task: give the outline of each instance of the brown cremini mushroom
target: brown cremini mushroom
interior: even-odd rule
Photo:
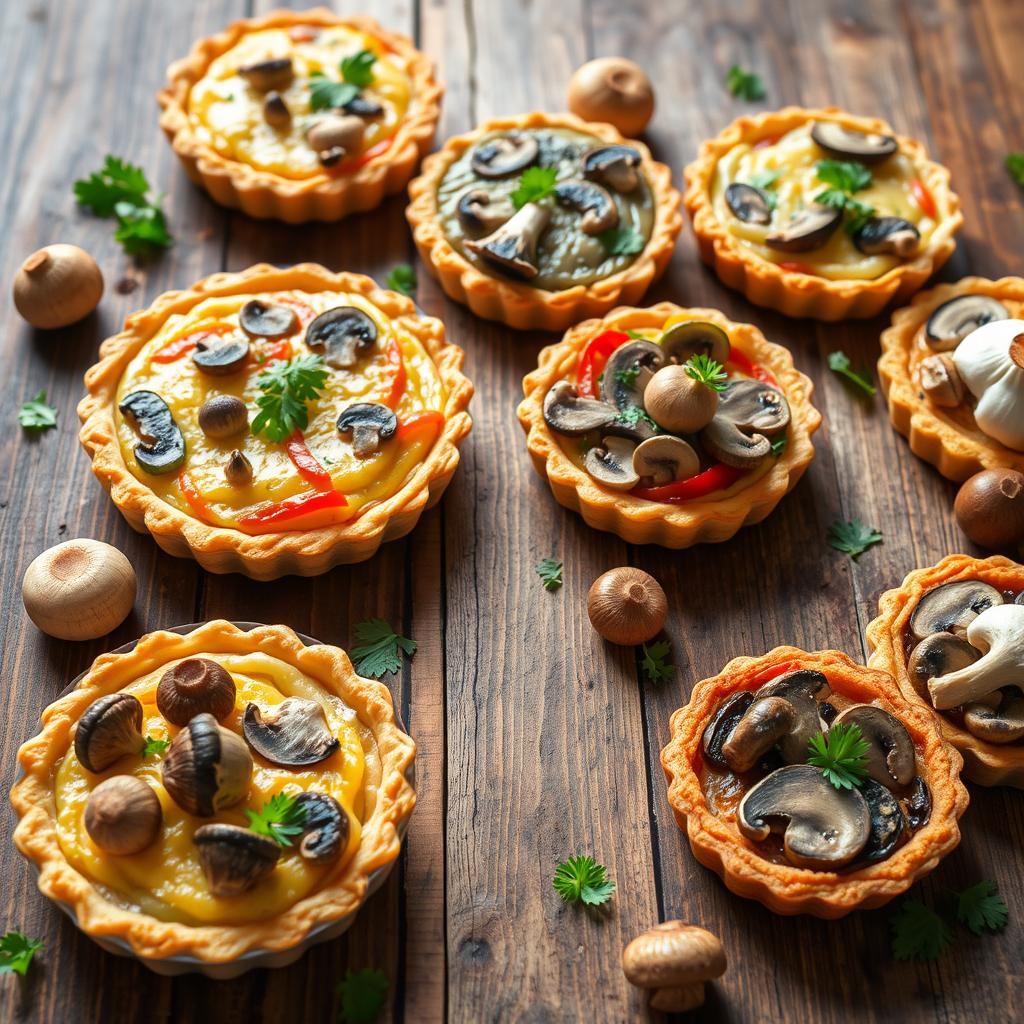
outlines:
[[[1024,699],[1018,694],[1009,695],[1004,692],[999,694],[1000,700],[994,705],[981,701],[968,704],[964,707],[963,721],[966,728],[971,734],[986,742],[997,744],[1005,744],[1014,743],[1024,738]]]
[[[365,123],[360,117],[351,115],[339,116],[332,115],[316,122],[307,133],[306,139],[311,148],[319,154],[338,149],[342,150],[343,155],[354,153],[362,144],[365,131]]]
[[[828,695],[829,689],[827,680],[823,673],[808,669],[796,669],[764,684],[755,691],[755,698],[783,697],[792,705],[794,712],[794,721],[788,732],[780,738],[779,748],[783,758],[788,764],[802,764],[807,760],[808,744],[811,738],[821,732],[818,699]]]
[[[215,896],[222,898],[239,896],[252,889],[257,883],[271,874],[280,856],[280,848],[274,840],[237,825],[215,823],[202,826],[195,831],[193,840],[197,848],[199,860],[211,892]]]
[[[221,809],[238,804],[246,795],[253,768],[252,758],[244,741],[233,732],[218,725],[217,720],[208,712],[193,717],[175,737],[168,748],[162,764],[162,781],[167,792],[183,810],[200,817],[211,817]]]
[[[930,702],[930,696],[927,686],[929,679],[962,669],[978,660],[980,653],[963,638],[945,631],[932,634],[921,641],[914,647],[908,660],[907,669],[909,677],[915,689],[923,699]]]
[[[156,691],[157,708],[166,720],[177,726],[185,726],[197,714],[208,713],[218,720],[222,720],[235,708],[236,686],[230,673],[218,663],[210,659],[193,657],[183,660],[166,671],[161,678]]]
[[[673,920],[659,924],[633,939],[625,948],[622,955],[622,967],[627,980],[635,986],[651,991],[651,1007],[666,1012],[684,1012],[702,1005],[705,998],[705,984],[721,976],[727,968],[727,960],[721,943],[713,934],[701,928]]]
[[[671,364],[661,368],[652,377],[643,394],[644,409],[662,429],[676,433],[696,433],[711,423],[717,410],[719,400],[717,392],[691,375],[683,365]]]
[[[595,580],[588,593],[588,615],[594,629],[605,639],[612,643],[631,647],[649,641],[661,631],[667,618],[667,598],[661,585],[648,573],[634,567],[618,567],[604,573]]]
[[[15,277],[13,287],[13,300],[18,313],[32,326],[41,329],[53,329],[67,326],[80,320],[93,311],[99,303],[104,289],[103,275],[94,259],[79,247],[66,244],[54,244],[35,251],[24,261]]]
[[[290,57],[283,57],[264,60],[240,67],[237,72],[250,86],[261,92],[286,89],[294,77],[294,68]]]
[[[74,747],[77,758],[86,770],[93,773],[101,773],[127,754],[140,755],[144,742],[141,730],[143,715],[142,703],[133,695],[118,691],[98,698],[89,705],[80,717],[75,732]]]
[[[700,459],[693,447],[685,440],[670,434],[663,434],[649,438],[638,445],[633,454],[633,468],[644,485],[656,486],[680,480],[689,479],[700,471]]]
[[[302,832],[297,840],[300,856],[305,860],[315,864],[325,864],[337,859],[347,844],[350,826],[348,816],[340,804],[330,794],[308,791],[296,796],[295,803],[304,813]]]
[[[894,785],[902,788],[910,784],[916,773],[916,755],[912,739],[903,724],[895,717],[883,709],[873,705],[862,704],[848,707],[835,718],[833,724],[857,725],[869,746],[865,764],[868,775],[884,786],[890,787]]]
[[[269,126],[279,129],[284,129],[291,125],[291,113],[286,102],[278,91],[270,91],[265,96],[262,109],[264,120]]]
[[[509,219],[488,236],[475,240],[464,241],[465,248],[477,256],[517,277],[529,279],[538,275],[537,251],[540,235],[547,225],[550,215],[549,209],[534,202],[528,202]]]
[[[633,466],[633,455],[636,445],[631,439],[614,436],[607,436],[602,439],[602,444],[589,449],[584,458],[584,468],[596,480],[611,490],[622,491],[629,491],[639,483],[639,477]]]
[[[352,306],[338,306],[319,314],[307,327],[305,336],[306,344],[312,351],[323,355],[326,365],[335,369],[345,369],[353,367],[360,357],[366,355],[375,345],[378,335],[377,325],[371,317],[362,310]]]
[[[543,410],[545,423],[555,432],[567,436],[580,436],[594,430],[602,429],[613,422],[619,411],[609,403],[579,395],[575,386],[570,381],[559,381],[551,387],[545,396]]]
[[[457,216],[464,229],[475,232],[493,232],[515,214],[515,207],[507,197],[497,197],[483,188],[471,187],[460,194],[457,204]]]
[[[734,727],[722,747],[722,756],[732,771],[740,773],[748,771],[783,737],[789,733],[798,717],[792,703],[783,697],[767,696],[753,701]]]
[[[1003,603],[1003,597],[997,589],[979,580],[964,580],[944,584],[929,591],[921,598],[909,620],[909,628],[912,635],[919,640],[939,632],[950,632],[963,638],[970,623],[982,612],[989,608]]]
[[[723,770],[728,768],[723,751],[724,746],[734,729],[754,700],[753,691],[741,690],[728,695],[718,707],[705,728],[702,738],[702,747],[704,758],[715,767]]]
[[[243,734],[251,748],[271,763],[288,767],[299,767],[318,763],[336,752],[341,744],[330,729],[322,705],[316,701],[290,697],[273,707],[263,711],[254,703],[247,704],[243,719]]]
[[[140,778],[129,775],[117,775],[100,783],[90,793],[83,816],[84,827],[95,845],[105,852],[114,855],[131,855],[139,852],[151,845],[158,835],[162,822],[162,810],[159,799],[150,785]]]
[[[240,449],[233,449],[224,470],[226,481],[234,487],[244,487],[251,484],[253,477],[253,469],[250,460]]]
[[[582,168],[584,177],[601,183],[620,193],[630,193],[636,189],[640,180],[639,170],[641,162],[641,153],[632,147],[619,143],[614,143],[591,148],[582,156]]]
[[[278,339],[294,333],[299,329],[298,316],[293,308],[286,305],[269,303],[254,299],[246,303],[239,312],[239,325],[246,334],[253,338],[264,339]]]
[[[577,69],[571,77],[568,88],[567,104],[570,111],[585,120],[612,124],[622,135],[632,138],[643,132],[653,113],[655,104],[654,92],[649,78],[639,65],[623,57],[604,57],[589,61]]]
[[[232,395],[220,394],[206,400],[200,408],[198,415],[199,425],[205,435],[216,440],[221,440],[237,435],[248,428],[248,414],[246,404],[239,398]]]
[[[1010,314],[1004,305],[992,297],[979,294],[967,294],[951,299],[937,307],[929,317],[925,330],[925,341],[933,351],[952,351],[970,333],[990,322],[1008,319]]]
[[[555,187],[554,194],[559,203],[583,214],[579,227],[585,234],[598,235],[615,227],[619,219],[618,210],[613,199],[606,190],[594,182],[574,179],[558,183]]]
[[[1024,474],[1011,468],[995,468],[981,471],[968,479],[960,488],[954,504],[954,511],[959,527],[972,542],[982,547],[995,550],[1016,547],[1024,543]]]

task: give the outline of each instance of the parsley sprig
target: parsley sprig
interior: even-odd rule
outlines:
[[[818,179],[830,186],[813,198],[818,204],[838,208],[844,212],[844,226],[849,233],[854,234],[875,211],[873,207],[854,198],[854,194],[871,186],[873,179],[869,168],[857,161],[841,161],[829,159],[816,162],[815,168]]]
[[[163,739],[146,736],[140,753],[142,758],[147,758],[151,756],[158,756],[164,754],[170,744],[170,740],[166,738]]]
[[[1004,166],[1014,181],[1024,189],[1024,152],[1012,152],[1006,156]]]
[[[57,419],[57,409],[46,403],[47,392],[44,388],[33,398],[23,404],[19,410],[18,415],[19,422],[24,429],[32,431],[41,431],[56,427]]]
[[[142,168],[131,164],[112,155],[108,155],[102,168],[88,177],[75,182],[73,188],[78,203],[101,217],[115,216],[119,224],[114,237],[130,255],[142,254],[154,248],[166,248],[173,242],[173,236],[169,233],[159,197],[149,198],[149,183]]]
[[[636,405],[631,405],[620,411],[616,419],[617,422],[630,426],[635,426],[641,421],[645,422],[655,433],[660,432],[656,423],[645,410]]]
[[[734,96],[747,101],[755,101],[763,99],[767,95],[762,79],[758,74],[744,70],[739,65],[733,64],[729,69],[726,76],[726,83],[730,93]]]
[[[996,932],[1005,927],[1008,921],[1009,914],[1008,907],[998,893],[996,883],[988,880],[984,880],[956,894],[956,916],[958,921],[966,926],[976,935],[980,935],[985,931]]]
[[[893,956],[899,960],[931,961],[936,959],[955,942],[954,919],[978,937],[985,932],[998,932],[1006,926],[1010,913],[994,882],[983,880],[962,891],[950,891],[937,910],[917,899],[907,899],[890,919]]]
[[[309,77],[311,111],[316,111],[344,107],[357,97],[361,89],[371,84],[374,78],[372,67],[376,59],[375,54],[367,50],[362,50],[355,54],[345,57],[339,64],[341,81],[334,80],[321,71],[314,71]]]
[[[770,210],[774,210],[777,205],[777,196],[775,190],[775,185],[782,173],[779,169],[766,169],[750,175],[748,183],[753,187],[758,189],[764,197]]]
[[[675,673],[675,668],[670,659],[671,645],[670,641],[662,640],[643,645],[642,650],[641,668],[648,681],[655,684],[659,683],[671,677]]]
[[[563,585],[562,573],[563,563],[553,558],[546,558],[538,562],[535,568],[545,590],[554,591]]]
[[[870,547],[882,542],[882,533],[876,529],[865,526],[860,520],[843,521],[838,519],[829,526],[826,536],[827,543],[835,549],[848,555],[855,560]]]
[[[849,357],[840,350],[829,353],[827,360],[829,368],[838,375],[864,392],[867,396],[875,396],[876,390],[867,373],[853,369]]]
[[[509,194],[514,207],[518,210],[530,202],[537,202],[553,194],[557,178],[557,169],[553,167],[545,167],[535,166],[526,169],[521,176],[516,189]]]
[[[410,297],[415,295],[418,282],[416,273],[413,267],[407,264],[399,264],[392,269],[385,279],[385,283],[388,288]]]
[[[246,809],[250,829],[259,834],[269,837],[283,847],[291,847],[293,838],[302,833],[306,820],[306,808],[298,803],[294,795],[279,791],[258,811]]]
[[[811,737],[808,744],[809,755],[807,763],[819,767],[826,778],[836,789],[852,789],[860,785],[867,776],[867,755],[871,747],[856,724],[839,722],[831,726],[826,736],[820,733]]]
[[[563,901],[570,904],[581,903],[587,906],[600,906],[610,899],[615,889],[615,882],[606,877],[606,868],[588,855],[579,855],[568,859],[557,866],[552,885]]]
[[[341,1006],[341,1019],[347,1024],[370,1024],[377,1019],[384,1005],[389,987],[389,982],[384,973],[376,969],[366,968],[356,972],[348,970],[343,981],[338,984],[337,991]]]
[[[378,618],[365,621],[356,625],[355,632],[356,638],[364,643],[352,649],[351,657],[357,672],[363,676],[378,678],[387,673],[397,673],[401,667],[400,651],[411,657],[417,649],[417,643],[394,632],[386,621]]]
[[[642,251],[646,244],[641,234],[631,226],[611,228],[603,232],[598,236],[609,255],[633,255]]]
[[[271,441],[280,442],[308,425],[307,402],[317,399],[327,380],[328,374],[320,355],[308,354],[287,361],[276,360],[256,378],[262,394],[255,400],[259,411],[252,421],[251,430],[253,435],[263,434]]]
[[[683,366],[688,376],[716,392],[722,392],[726,389],[727,374],[722,365],[705,354],[701,353],[690,358]]]
[[[28,969],[34,956],[43,946],[43,942],[31,939],[19,931],[12,930],[0,937],[0,973],[7,973],[12,972],[24,976]]]

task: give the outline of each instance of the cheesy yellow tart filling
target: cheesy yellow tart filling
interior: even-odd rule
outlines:
[[[79,759],[76,742],[57,765],[53,783],[58,842],[68,862],[100,888],[109,900],[161,920],[192,924],[229,924],[268,919],[290,908],[350,860],[359,846],[364,808],[364,779],[368,760],[378,757],[371,732],[340,698],[326,691],[316,680],[281,659],[258,652],[246,654],[215,654],[211,658],[230,674],[235,686],[234,708],[220,718],[220,727],[242,737],[244,711],[253,702],[268,716],[289,697],[314,702],[322,708],[327,727],[338,747],[324,759],[306,767],[279,767],[254,752],[252,771],[242,800],[216,810],[215,817],[191,815],[176,802],[165,785],[168,753],[126,753],[100,772],[88,771]],[[215,896],[201,862],[194,834],[212,822],[249,828],[248,809],[258,813],[277,793],[295,795],[305,791],[328,795],[338,803],[348,817],[347,838],[339,855],[327,863],[316,863],[301,854],[297,835],[282,847],[274,869],[239,896]],[[90,794],[109,778],[133,776],[152,788],[158,798],[163,821],[152,842],[139,852],[114,855],[98,847],[85,823]],[[164,664],[121,689],[142,705],[141,735],[151,740],[172,740],[182,731],[164,718],[157,706],[157,685],[181,660]]]
[[[295,291],[218,296],[205,298],[186,313],[170,315],[126,367],[117,389],[115,417],[118,441],[128,470],[168,504],[210,525],[234,528],[250,534],[306,529],[347,521],[364,509],[395,494],[432,447],[444,424],[445,389],[435,364],[419,339],[399,319],[391,320],[361,293]],[[314,368],[313,390],[306,394],[281,387],[281,374],[302,366]],[[271,403],[272,424],[260,427],[261,402]],[[291,430],[288,408],[306,417],[306,425]],[[288,433],[275,440],[274,424]]]
[[[345,25],[277,27],[248,32],[231,48],[212,61],[204,76],[193,85],[187,103],[189,122],[195,137],[224,157],[290,179],[301,180],[321,175],[327,169],[334,174],[355,170],[365,161],[385,151],[406,115],[412,98],[412,82],[406,60],[370,34]],[[342,119],[350,123],[347,131],[336,124]]]

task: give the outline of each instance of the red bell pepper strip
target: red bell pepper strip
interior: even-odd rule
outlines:
[[[910,181],[909,188],[917,205],[925,215],[932,219],[936,219],[936,209],[933,197],[931,193],[921,180],[915,178]]]
[[[319,28],[309,25],[297,25],[289,28],[288,33],[289,37],[296,42],[310,42],[316,39],[319,34]]]
[[[726,364],[732,364],[738,370],[746,376],[778,387],[777,380],[769,370],[752,362],[746,354],[732,347]]]
[[[629,492],[631,496],[657,502],[676,504],[693,500],[730,486],[743,475],[744,471],[718,463],[691,478],[664,485],[649,487],[638,486]]]
[[[287,338],[263,345],[253,357],[254,364],[262,368],[275,361],[287,360],[291,358],[292,352],[291,341]]]
[[[445,422],[445,418],[442,413],[435,411],[426,411],[413,416],[398,426],[394,439],[405,444],[411,441],[425,439],[419,435],[432,434],[431,441],[439,434]]]
[[[400,347],[398,341],[392,337],[386,351],[386,359],[387,369],[392,378],[390,390],[383,403],[393,410],[396,408],[405,390],[407,379],[407,375]]]
[[[182,471],[177,478],[181,493],[197,518],[209,524],[212,520],[209,508],[196,486],[188,471]]]
[[[329,171],[332,176],[336,176],[356,171],[387,151],[393,143],[392,137],[379,142],[362,154],[349,160],[342,161]]]
[[[584,350],[580,359],[577,375],[577,391],[582,397],[597,397],[597,388],[598,380],[610,356],[616,349],[629,340],[629,336],[623,332],[611,330],[601,333],[591,340]]]
[[[755,143],[753,147],[756,150],[766,148],[778,142],[782,135],[775,135],[762,138]]]
[[[798,667],[798,663],[791,661],[786,661],[776,665],[768,667],[757,676],[756,681],[759,686],[776,678]]]
[[[332,508],[341,508],[347,506],[347,499],[337,491],[318,491],[314,490],[300,493],[284,500],[272,503],[239,519],[239,525],[251,532],[272,532],[276,526],[315,512]]]
[[[276,301],[280,304],[288,306],[295,310],[299,319],[300,327],[303,328],[316,317],[316,313],[314,309],[306,303],[287,295],[283,295],[278,297]]]
[[[235,326],[225,323],[214,325],[190,332],[171,341],[152,356],[151,361],[159,363],[171,363],[185,356],[195,349],[198,343],[208,337],[218,336],[235,331]]]
[[[296,430],[286,443],[286,450],[290,458],[300,475],[320,491],[333,491],[333,482],[330,475],[305,444],[301,431]]]

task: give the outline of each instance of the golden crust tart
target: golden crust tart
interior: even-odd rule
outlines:
[[[968,793],[959,779],[962,758],[940,737],[933,714],[918,701],[906,700],[887,673],[857,665],[838,651],[807,652],[784,645],[758,658],[742,657],[730,661],[718,675],[695,684],[688,704],[671,715],[671,739],[661,752],[671,806],[697,860],[720,875],[731,892],[757,900],[778,914],[807,913],[829,919],[885,904],[934,868],[960,842],[958,820],[968,805]],[[834,751],[840,738],[856,745],[856,767],[846,770],[811,754]]]
[[[981,559],[957,553],[930,567],[912,571],[898,587],[881,595],[878,616],[867,626],[866,637],[872,653],[868,664],[892,674],[906,699],[936,710],[942,736],[964,756],[964,776],[980,785],[1024,787],[1024,662],[1024,566],[999,555]]]
[[[378,206],[384,197],[403,190],[431,143],[437,123],[442,89],[435,80],[431,63],[406,37],[387,32],[368,16],[341,17],[324,7],[302,12],[275,11],[258,18],[236,21],[221,33],[198,41],[189,55],[168,68],[168,84],[160,91],[161,125],[192,181],[206,190],[216,202],[259,218],[274,218],[293,223],[315,220],[331,221]]]
[[[205,569],[268,579],[287,573],[314,575],[340,563],[369,559],[383,542],[409,533],[424,509],[438,500],[458,465],[458,445],[472,427],[467,408],[473,388],[460,371],[464,353],[446,340],[441,322],[418,314],[411,299],[380,288],[369,278],[304,263],[285,270],[261,264],[237,274],[214,274],[185,291],[164,293],[146,310],[127,319],[124,331],[101,344],[100,361],[85,374],[88,395],[79,404],[80,440],[92,459],[93,471],[133,528],[149,532],[169,554],[195,557]]]
[[[447,294],[479,315],[521,329],[563,330],[586,317],[601,316],[617,304],[636,302],[667,266],[681,226],[679,193],[672,186],[669,168],[654,161],[644,144],[623,138],[611,125],[590,123],[568,114],[533,113],[489,121],[470,133],[449,139],[441,150],[425,159],[421,175],[410,184],[407,214],[420,255]]]
[[[750,301],[793,316],[832,320],[875,316],[889,301],[909,298],[949,258],[955,247],[954,236],[962,223],[958,197],[951,191],[949,171],[929,159],[922,143],[896,134],[883,120],[856,116],[835,108],[811,109],[788,107],[779,111],[738,118],[715,138],[702,144],[698,158],[685,169],[685,204],[692,219],[702,258],[725,284],[742,292]]]
[[[589,320],[569,330],[560,342],[541,350],[538,367],[523,380],[525,398],[517,411],[536,470],[547,479],[557,502],[581,514],[589,526],[616,534],[631,543],[654,543],[673,548],[729,539],[743,526],[762,521],[797,483],[813,457],[812,436],[822,419],[811,403],[813,384],[795,368],[789,350],[770,342],[752,325],[732,322],[719,311],[661,303],[648,308],[618,308],[601,320]]]
[[[75,688],[43,711],[41,732],[21,746],[18,757],[23,774],[10,793],[19,821],[14,833],[16,848],[39,869],[39,890],[71,911],[79,927],[102,944],[120,938],[138,958],[155,963],[184,956],[209,965],[226,964],[254,951],[293,951],[315,930],[351,919],[374,881],[398,858],[401,833],[416,801],[408,776],[415,754],[414,743],[397,725],[389,691],[382,683],[358,677],[343,650],[323,645],[307,646],[285,626],[261,626],[247,632],[225,621],[212,621],[186,634],[156,632],[144,636],[130,652],[100,655]]]
[[[949,479],[959,482],[984,469],[1007,467],[1024,472],[1024,278],[1008,277],[994,281],[972,276],[952,284],[944,284],[917,295],[909,306],[894,311],[891,326],[882,333],[878,371],[894,427],[909,440],[911,450]]]

